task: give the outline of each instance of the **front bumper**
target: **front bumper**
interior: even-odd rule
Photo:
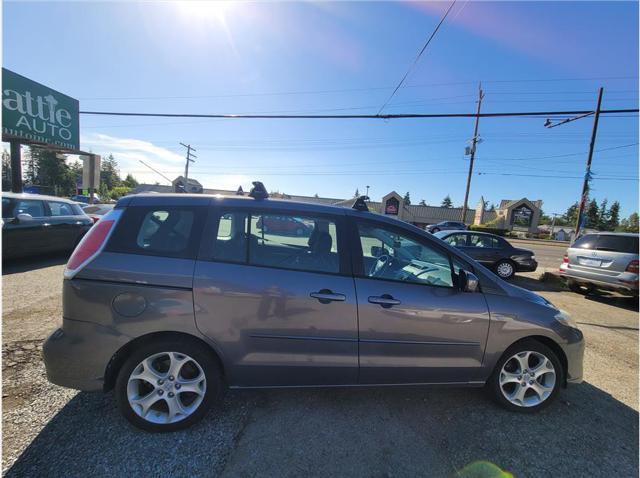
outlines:
[[[585,341],[582,333],[579,329],[573,328],[571,330],[571,335],[567,343],[562,346],[562,347],[567,359],[567,373],[566,382],[574,384],[583,382],[583,362],[585,346]]]
[[[115,333],[112,329],[88,322],[63,319],[63,326],[52,333],[43,345],[43,356],[48,380],[52,383],[65,387],[86,391],[96,391],[103,390],[104,376],[108,363],[116,352],[128,340],[125,336]]]
[[[531,259],[529,260],[516,260],[516,271],[519,272],[533,272],[537,269],[538,265],[537,261],[535,259]]]

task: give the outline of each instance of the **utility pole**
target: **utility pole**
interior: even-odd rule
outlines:
[[[594,115],[594,120],[586,166],[582,192],[575,229],[575,237],[578,237],[584,223],[584,210],[589,192],[589,183],[591,176],[591,169],[592,159],[595,143],[602,101],[603,89],[601,86],[599,90],[596,108]]]
[[[475,156],[476,146],[478,142],[478,132],[481,107],[482,100],[484,96],[480,82],[479,87],[479,93],[474,132],[470,154],[470,160],[469,169],[464,200],[462,214],[462,222],[466,224],[466,215],[468,207],[468,198],[469,194]]]
[[[22,174],[21,149],[21,145],[19,141],[15,140],[11,140],[10,143],[11,170],[12,184],[11,189],[13,193],[23,193]]]
[[[193,151],[197,151],[193,148],[192,148],[190,144],[179,143],[184,147],[187,148],[185,168],[184,178],[185,182],[185,192],[188,185],[188,177],[189,163],[192,162],[196,162],[191,158],[196,158],[198,157],[190,152]]]

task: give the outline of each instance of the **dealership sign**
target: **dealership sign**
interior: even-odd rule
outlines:
[[[71,150],[79,150],[79,101],[26,78],[11,71],[3,68],[2,73],[2,137],[3,141],[17,140],[24,143],[39,143],[52,145]]]

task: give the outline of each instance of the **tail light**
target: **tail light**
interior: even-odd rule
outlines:
[[[632,260],[628,265],[625,270],[627,272],[629,272],[637,274],[639,273],[639,261],[637,260]]]
[[[98,222],[100,218],[97,216],[90,216],[94,224]]]
[[[562,265],[569,264],[569,259],[568,254],[565,254],[563,257],[562,261]],[[559,270],[560,272],[564,272],[565,271],[561,266]]]
[[[98,255],[106,243],[122,211],[114,209],[100,221],[94,224],[85,235],[73,252],[67,263],[64,273],[64,278],[71,278],[76,275],[79,271]]]

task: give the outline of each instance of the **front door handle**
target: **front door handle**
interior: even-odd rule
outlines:
[[[328,289],[322,289],[321,291],[315,292],[310,293],[310,297],[317,299],[320,303],[327,304],[334,301],[345,301],[347,297],[343,294],[335,293]]]
[[[380,305],[385,308],[388,308],[392,306],[401,304],[401,301],[394,298],[388,294],[384,294],[381,296],[371,296],[367,299],[369,303],[376,304]]]

